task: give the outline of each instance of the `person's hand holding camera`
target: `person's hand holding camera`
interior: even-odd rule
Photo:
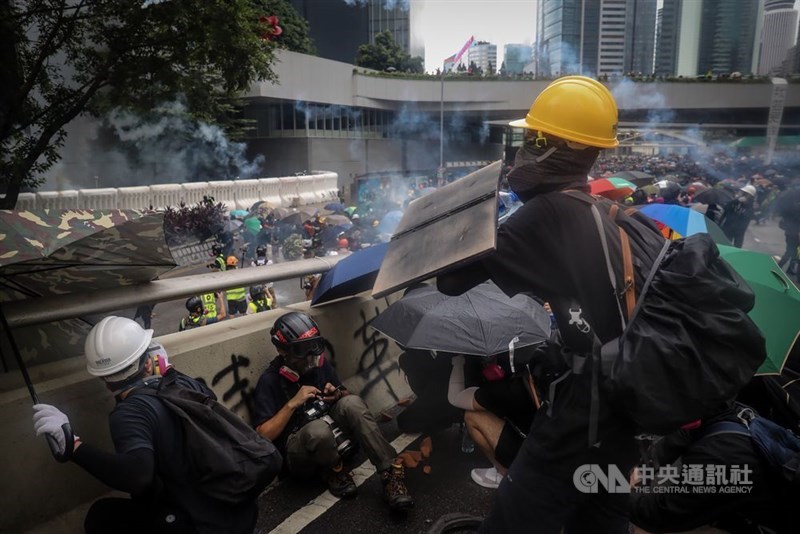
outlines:
[[[330,383],[326,383],[323,389],[323,394],[321,400],[327,403],[332,404],[339,400],[343,395],[341,387],[334,386]]]
[[[306,401],[319,395],[320,393],[319,389],[313,386],[307,385],[303,385],[291,400],[288,401],[289,407],[294,410],[304,405]]]

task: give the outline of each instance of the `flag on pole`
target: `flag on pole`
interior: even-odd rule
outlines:
[[[474,36],[471,36],[469,39],[455,56],[454,63],[458,63],[459,62],[461,58],[472,45],[474,41]]]

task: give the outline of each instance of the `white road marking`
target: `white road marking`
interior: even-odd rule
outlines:
[[[340,500],[327,490],[292,514],[268,534],[296,534],[324,513]],[[367,460],[352,471],[353,477],[357,487],[361,485],[376,472],[376,468]],[[391,443],[391,444],[398,453],[402,452],[405,448],[420,436],[420,434],[402,434]]]

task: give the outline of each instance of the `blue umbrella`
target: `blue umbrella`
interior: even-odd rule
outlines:
[[[345,208],[343,204],[335,202],[325,204],[324,209],[335,212],[344,212]]]
[[[323,274],[314,292],[311,302],[311,306],[354,295],[372,288],[377,277],[382,262],[388,248],[388,243],[381,243],[358,251],[341,260],[328,271]]]
[[[398,210],[387,212],[381,220],[377,228],[379,233],[393,234],[395,230],[399,224],[403,216],[403,212]]]

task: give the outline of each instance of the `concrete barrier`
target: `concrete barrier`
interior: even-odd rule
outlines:
[[[235,195],[234,190],[235,186],[235,182],[231,181],[208,181],[208,194],[214,197],[215,202],[222,202],[228,210],[232,210],[236,209],[235,204]]]
[[[280,180],[277,178],[263,178],[258,180],[261,184],[261,200],[263,200],[275,207],[280,207],[284,205],[280,194],[281,184]]]
[[[81,209],[100,210],[117,209],[118,203],[118,192],[116,188],[101,188],[99,189],[89,189],[79,190],[79,196],[78,203]]]
[[[245,180],[238,180],[234,182],[235,186],[234,190],[235,194],[235,209],[239,209],[248,210],[256,202],[261,201],[261,182],[257,179],[247,179]]]
[[[158,184],[147,186],[56,191],[46,191],[20,194],[16,209],[146,209],[152,206],[158,210],[169,206],[178,207],[182,201],[188,206],[202,201],[203,196],[213,196],[217,202],[223,202],[229,210],[246,209],[259,200],[267,201],[275,207],[285,207],[332,202],[338,200],[338,175],[332,172],[314,171],[310,175],[228,181],[199,182],[180,184]]]
[[[308,175],[306,176],[301,176],[297,177],[297,192],[301,200],[301,204],[312,204],[319,203],[320,199],[317,195],[314,188],[314,175]]]
[[[18,197],[17,203],[15,209],[18,210],[33,210],[37,208],[37,195],[34,193],[20,193]]]
[[[208,182],[194,182],[190,183],[181,184],[181,200],[188,206],[199,203],[203,200],[203,196],[209,195],[209,189]]]
[[[150,186],[153,207],[156,209],[162,209],[171,206],[178,206],[182,197],[181,184],[157,184]]]
[[[62,191],[49,191],[37,193],[37,209],[53,209],[57,210],[66,209],[78,209],[79,192],[76,190],[66,190]]]
[[[148,209],[153,203],[150,187],[146,186],[134,186],[132,187],[122,187],[117,189],[117,201],[120,209],[134,209],[141,210]]]
[[[31,421],[31,401],[18,373],[0,374],[0,424],[3,429],[3,438],[0,442],[0,470],[3,474],[3,483],[0,487],[0,532],[17,532],[38,524],[108,492],[107,488],[74,464],[58,464],[52,457],[44,439],[35,437]],[[277,317],[290,309],[307,311],[308,302],[283,309],[247,316],[159,338],[176,367],[191,376],[203,378],[223,402],[246,418],[250,416],[253,390],[261,373],[276,354],[273,347],[264,341],[265,333]],[[332,348],[329,358],[350,390],[362,395],[376,414],[411,393],[398,369],[396,345],[370,328],[367,323],[389,305],[387,299],[377,301],[365,296],[310,310]],[[107,414],[113,409],[114,400],[101,381],[85,373],[83,357],[34,367],[30,370],[42,402],[53,404],[69,416],[73,428],[83,441],[109,451],[113,450],[108,433]]]
[[[298,181],[297,177],[280,177],[278,179],[280,183],[280,196],[282,200],[282,207],[288,207],[297,206],[301,204],[301,199],[298,190]]]

